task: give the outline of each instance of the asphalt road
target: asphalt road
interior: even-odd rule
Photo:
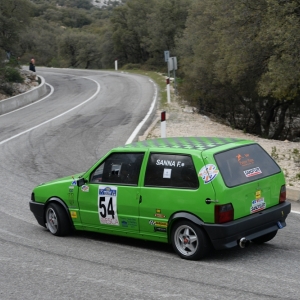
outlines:
[[[279,231],[274,240],[262,246],[252,244],[246,249],[233,249],[225,251],[214,251],[204,260],[195,262],[180,259],[168,245],[83,232],[79,232],[64,238],[54,237],[36,222],[28,206],[32,188],[41,182],[83,171],[89,167],[112,147],[124,144],[129,138],[148,112],[156,91],[154,84],[148,78],[132,75],[106,72],[44,69],[39,68],[38,72],[44,77],[49,85],[50,96],[42,101],[23,109],[0,117],[0,179],[2,183],[0,215],[0,299],[185,299],[300,299],[300,243],[298,239],[300,230],[299,204],[293,202],[293,211],[287,219],[287,227]]]

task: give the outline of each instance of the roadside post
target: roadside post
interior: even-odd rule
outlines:
[[[171,102],[170,97],[170,78],[168,78],[166,79],[167,91],[167,102],[170,103]]]
[[[168,77],[166,81],[167,89],[167,101],[168,103],[172,102],[170,100],[170,77],[169,62],[168,64],[170,53],[169,55],[169,51],[164,51],[164,56],[166,64],[167,62],[168,72]]]
[[[169,57],[168,62],[168,70],[171,71],[173,70],[174,78],[174,83],[175,95],[177,95],[177,87],[176,76],[176,72],[175,72],[177,69],[177,57]]]
[[[162,111],[161,114],[161,138],[165,138],[166,136],[166,111]]]
[[[118,68],[118,60],[116,58],[115,63],[115,69],[117,72]]]

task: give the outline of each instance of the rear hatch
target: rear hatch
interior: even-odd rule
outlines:
[[[216,198],[220,204],[232,203],[234,211],[234,219],[238,219],[271,207],[279,204],[279,200],[281,188],[285,185],[285,181],[283,173],[280,168],[268,153],[257,144],[248,144],[214,153],[210,150],[204,151],[202,154],[207,164],[215,164],[220,174],[212,181],[216,194]]]

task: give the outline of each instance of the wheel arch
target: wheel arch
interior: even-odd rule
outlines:
[[[203,227],[204,222],[198,217],[188,212],[175,212],[170,218],[168,224],[168,241],[170,244],[171,240],[171,234],[172,228],[177,221],[185,219],[190,221],[201,227]]]
[[[66,213],[68,217],[68,220],[72,229],[74,229],[75,228],[70,214],[67,206],[64,201],[57,197],[52,197],[50,198],[49,198],[45,204],[45,208],[44,213],[46,213],[47,206],[52,203],[57,203],[61,206],[62,206]],[[45,216],[44,217],[45,219]]]

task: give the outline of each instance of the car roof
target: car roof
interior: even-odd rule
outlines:
[[[175,149],[195,150],[202,151],[234,143],[238,146],[242,141],[244,145],[247,142],[252,143],[254,142],[246,139],[219,137],[171,137],[169,138],[162,138],[150,139],[129,144],[125,145],[123,148],[127,149],[129,148],[139,150],[151,148],[159,149],[163,149],[165,150],[170,149],[174,150]]]

